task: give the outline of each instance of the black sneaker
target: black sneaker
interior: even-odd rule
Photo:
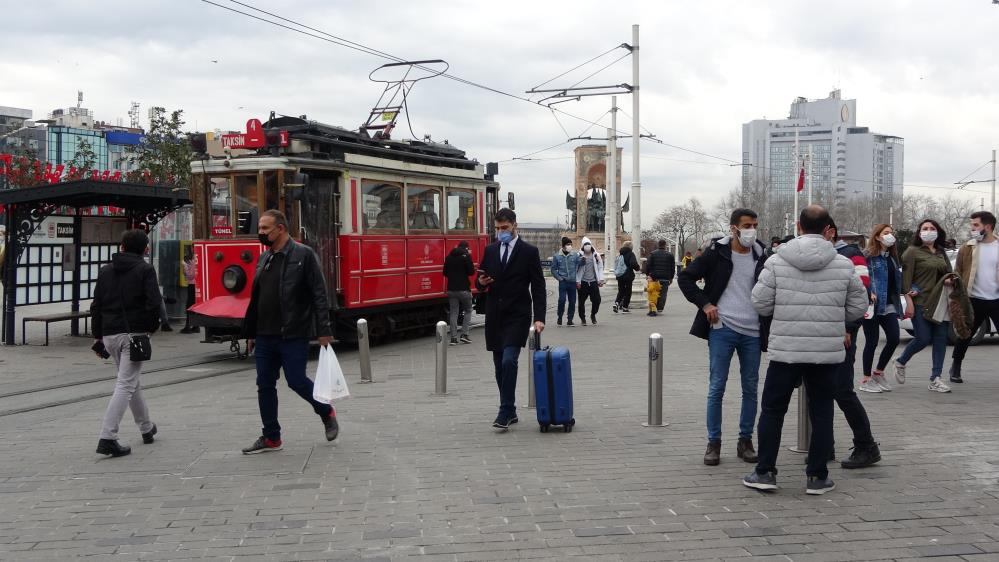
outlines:
[[[491,426],[498,429],[509,429],[510,423],[510,419],[500,413],[495,420]]]
[[[657,315],[656,311],[654,311],[650,310],[647,314],[647,316],[652,317],[658,316]]]
[[[466,335],[462,335],[459,339],[460,343],[465,344],[471,344],[472,340]]]
[[[142,433],[142,439],[144,444],[152,444],[154,441],[154,437],[158,431],[157,426],[154,424],[151,430],[146,433]]]
[[[282,450],[282,444],[281,440],[272,440],[261,436],[249,447],[242,449],[242,453],[247,455]]]
[[[810,495],[821,495],[835,489],[835,484],[830,478],[821,479],[817,477],[809,477],[807,482],[806,493]]]
[[[563,321],[561,317],[558,317],[557,320],[557,324],[558,326],[562,326],[563,325]]]
[[[596,325],[598,323],[595,315],[591,315],[591,321],[593,325]]]
[[[338,437],[339,429],[339,425],[334,411],[334,413],[328,417],[322,418],[325,430],[325,436],[328,441],[334,441]]]
[[[778,489],[776,478],[776,474],[773,472],[769,472],[765,474],[759,474],[755,470],[744,477],[742,481],[745,486],[755,489],[766,491]]]
[[[630,314],[631,312],[629,308],[623,307],[622,307],[620,311],[621,313],[626,314]]]
[[[586,321],[584,317],[581,317],[580,319],[580,323],[582,326],[586,326],[587,325]]]
[[[849,458],[841,462],[841,467],[845,469],[855,469],[868,467],[873,465],[881,460],[879,448],[876,444],[866,447],[855,447]]]
[[[449,345],[452,346],[457,346],[458,344],[458,339],[456,338],[451,338],[450,341]]]
[[[108,455],[112,457],[119,457],[129,455],[132,449],[128,446],[123,446],[119,444],[117,440],[105,439],[100,439],[96,451],[97,454]]]
[[[169,323],[162,323],[160,329],[164,332],[172,332],[173,330]]]
[[[949,372],[949,378],[950,382],[960,384],[964,382],[961,373],[961,368],[962,366],[960,361],[955,360],[952,364],[951,368]]]
[[[508,419],[508,425],[512,425],[517,423],[519,422],[519,418],[515,415]]]
[[[619,307],[618,303],[615,303],[613,306],[613,311],[616,315],[619,311]]]
[[[566,326],[569,327],[573,327],[575,326],[572,320],[571,319],[567,321]]]

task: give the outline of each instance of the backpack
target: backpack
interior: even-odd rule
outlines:
[[[614,270],[613,270],[615,277],[621,277],[627,272],[628,268],[625,262],[624,255],[618,255],[615,261]]]

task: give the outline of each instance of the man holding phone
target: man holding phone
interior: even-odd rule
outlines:
[[[515,400],[519,353],[526,344],[532,321],[537,333],[543,332],[546,309],[546,292],[539,250],[517,236],[516,214],[506,207],[496,212],[494,220],[497,241],[487,246],[481,260],[477,284],[481,290],[487,291],[485,331],[487,349],[493,353],[496,380],[500,396],[499,412],[493,424],[494,428],[505,430],[518,421]]]

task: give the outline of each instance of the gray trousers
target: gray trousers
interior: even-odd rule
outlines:
[[[148,409],[142,394],[139,378],[142,362],[132,362],[129,357],[129,334],[123,333],[103,337],[103,343],[118,369],[114,392],[108,405],[102,424],[100,439],[118,440],[119,425],[126,410],[130,408],[141,433],[146,433],[152,430],[154,424],[150,421]]]
[[[461,334],[468,337],[470,328],[470,322],[472,314],[472,295],[471,291],[448,291],[450,314],[449,320],[450,330],[450,338],[455,340],[458,336],[457,321],[459,305],[464,312],[462,330]]]

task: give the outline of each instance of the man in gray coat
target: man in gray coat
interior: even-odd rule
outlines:
[[[767,262],[752,293],[753,305],[761,316],[773,316],[768,347],[770,362],[763,390],[758,428],[759,460],[755,470],[743,479],[744,485],[761,490],[776,490],[776,464],[784,418],[794,389],[803,382],[807,391],[809,416],[813,425],[806,470],[807,480],[806,494],[819,495],[835,488],[826,467],[833,441],[833,401],[836,389],[837,367],[845,360],[845,322],[861,319],[868,305],[867,293],[850,260],[838,254],[833,245],[822,236],[830,228],[831,218],[824,208],[811,204],[800,213],[798,229],[800,236],[784,245]]]

